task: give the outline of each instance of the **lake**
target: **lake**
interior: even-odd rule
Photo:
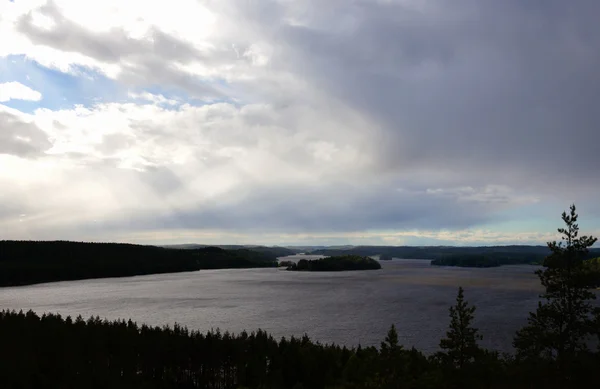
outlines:
[[[214,328],[236,332],[261,328],[277,337],[308,334],[313,340],[349,345],[378,345],[384,338],[391,324],[396,324],[401,342],[407,347],[414,346],[426,352],[434,352],[448,325],[448,307],[454,303],[458,285],[464,286],[466,299],[477,306],[475,323],[484,336],[483,346],[510,352],[514,332],[526,322],[528,312],[535,309],[541,289],[538,279],[533,273],[535,266],[507,266],[487,269],[469,268],[433,267],[425,260],[382,261],[382,270],[331,273],[289,272],[280,269],[204,270],[193,272],[132,277],[61,282],[21,287],[0,288],[0,309],[33,310],[39,313],[56,312],[66,315],[88,317],[92,315],[110,319],[131,318],[139,323],[158,325],[180,323],[192,329],[208,330]]]

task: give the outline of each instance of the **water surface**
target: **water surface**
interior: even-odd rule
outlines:
[[[207,330],[214,328],[236,332],[261,328],[277,337],[307,334],[314,340],[350,345],[379,345],[391,324],[396,324],[403,345],[416,347],[427,352],[435,351],[448,326],[448,308],[454,301],[458,285],[464,286],[467,300],[477,305],[476,324],[484,336],[483,345],[509,351],[514,331],[526,323],[528,311],[535,309],[541,290],[533,266],[507,266],[487,269],[440,267],[430,267],[429,261],[417,260],[382,261],[382,270],[328,273],[290,272],[281,269],[203,270],[195,272],[53,283],[21,287],[0,288],[0,309],[32,309],[37,312],[58,312],[65,315],[99,316],[103,318],[131,318],[141,323],[156,325],[179,323],[194,329]]]

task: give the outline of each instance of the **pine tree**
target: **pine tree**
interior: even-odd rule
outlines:
[[[579,236],[578,216],[575,205],[571,205],[569,214],[563,212],[562,219],[567,227],[557,229],[562,236],[562,242],[548,242],[551,253],[544,262],[545,269],[536,272],[546,292],[540,296],[546,301],[539,303],[536,312],[530,314],[528,325],[517,332],[514,342],[518,360],[540,361],[550,363],[550,368],[562,382],[556,384],[563,388],[569,386],[577,358],[588,352],[586,339],[598,329],[593,317],[599,313],[589,303],[596,296],[587,289],[582,264],[591,246],[597,241],[595,237]]]
[[[449,308],[451,322],[445,338],[440,341],[440,346],[444,351],[440,355],[443,362],[457,369],[462,369],[468,364],[473,362],[476,357],[480,354],[481,350],[476,342],[482,339],[476,328],[470,327],[474,318],[475,306],[470,306],[464,299],[464,291],[462,287],[459,287],[455,305]]]
[[[381,344],[381,352],[385,354],[386,353],[394,353],[403,348],[399,343],[397,331],[393,323],[389,330],[385,339]]]
[[[383,389],[392,388],[397,388],[401,387],[404,380],[406,365],[403,357],[404,353],[403,346],[399,344],[398,334],[394,325],[392,325],[385,339],[381,344],[380,354],[381,358],[380,373],[379,378],[378,387]]]

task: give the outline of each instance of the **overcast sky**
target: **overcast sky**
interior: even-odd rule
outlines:
[[[154,243],[365,244],[408,245],[439,244],[475,245],[521,243],[538,245],[555,238],[561,212],[574,202],[578,207],[583,233],[600,235],[600,3],[596,0],[300,0],[179,0],[175,1],[73,0],[0,0],[0,239],[60,239]]]

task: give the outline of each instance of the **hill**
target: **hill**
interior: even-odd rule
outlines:
[[[216,247],[228,250],[233,250],[246,249],[252,251],[261,253],[272,256],[279,257],[294,255],[304,251],[300,249],[293,249],[284,247],[276,246],[245,245],[215,245],[193,244],[180,244],[178,245],[166,245],[161,247],[173,249],[199,249],[207,247]]]
[[[92,243],[61,241],[0,241],[0,286],[25,285],[46,282],[94,278],[115,277],[200,270],[207,269],[267,267],[276,266],[276,255],[245,249],[227,250],[216,247],[207,247],[196,249],[169,249],[161,247],[113,243]]]

